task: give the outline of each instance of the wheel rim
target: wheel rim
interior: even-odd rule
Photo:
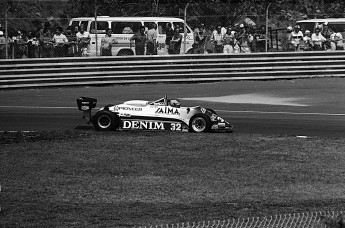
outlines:
[[[109,116],[105,115],[101,115],[98,119],[98,126],[103,129],[104,129],[108,128],[111,124],[111,120]]]
[[[201,132],[205,130],[206,128],[206,120],[204,118],[200,117],[195,117],[197,118],[193,119],[192,123],[192,127],[195,132]]]

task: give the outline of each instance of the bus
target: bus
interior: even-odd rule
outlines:
[[[111,28],[112,32],[112,35],[118,43],[112,46],[112,56],[135,55],[135,50],[134,45],[130,45],[130,38],[138,31],[141,26],[148,28],[150,23],[155,23],[157,26],[157,54],[162,55],[166,54],[165,47],[165,41],[166,37],[165,32],[167,23],[171,24],[173,29],[179,27],[183,37],[180,54],[186,50],[186,54],[192,50],[192,46],[194,42],[194,35],[192,29],[186,24],[186,38],[184,38],[184,20],[179,18],[165,17],[120,17],[98,16],[97,19],[97,33],[96,32],[95,17],[84,17],[72,18],[68,24],[73,27],[82,26],[90,33],[91,38],[91,42],[89,46],[89,55],[94,56],[100,53],[101,40],[106,34],[106,29]],[[184,46],[184,40],[186,41]],[[97,45],[97,51],[95,50]],[[96,40],[96,36],[97,35],[97,42]]]

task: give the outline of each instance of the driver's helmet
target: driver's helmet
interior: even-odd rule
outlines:
[[[170,106],[178,108],[180,108],[181,104],[180,103],[177,99],[174,99],[170,100]]]

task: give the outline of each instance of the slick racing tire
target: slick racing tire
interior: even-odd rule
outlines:
[[[209,132],[211,127],[211,122],[209,117],[203,114],[195,114],[191,119],[189,125],[189,130],[192,132],[200,133],[201,132]]]
[[[119,122],[118,119],[115,114],[111,112],[106,110],[102,110],[102,111],[97,112],[93,118],[93,124],[96,130],[101,131],[109,131],[114,130],[119,127],[118,126]]]

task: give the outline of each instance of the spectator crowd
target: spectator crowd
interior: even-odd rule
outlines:
[[[65,32],[63,32],[63,27],[58,26],[53,33],[49,24],[45,24],[42,28],[37,31],[19,31],[6,39],[4,36],[4,32],[0,30],[0,58],[6,58],[6,47],[8,57],[13,58],[40,58],[63,57],[70,57],[83,56],[87,55],[87,48],[91,40],[90,33],[84,30],[82,26],[73,28],[68,26]]]
[[[195,41],[193,47],[195,53],[222,53],[226,54],[237,53],[265,52],[269,45],[269,40],[266,40],[266,29],[264,25],[257,29],[242,24],[232,27],[230,26],[226,27],[218,26],[214,29],[209,30],[205,28],[205,24],[201,24],[194,29]],[[294,29],[290,26],[288,27],[284,36],[282,37],[281,42],[282,51],[316,51],[329,50],[333,51],[338,50],[344,50],[343,35],[339,32],[335,31],[329,27],[327,22],[317,26],[313,31],[306,30],[303,34],[299,25],[294,26]]]
[[[266,41],[266,30],[265,26],[262,26],[258,29],[254,29],[251,27],[240,24],[233,26],[223,27],[219,25],[214,28],[212,26],[208,29],[204,26],[206,25],[202,23],[194,29],[194,36],[193,53],[222,53],[226,54],[237,53],[264,52],[266,47],[265,43]]]
[[[0,58],[6,58],[6,46],[7,48],[7,56],[11,58],[39,58],[88,56],[91,39],[89,32],[85,31],[83,26],[72,27],[70,26],[64,31],[62,27],[56,27],[54,31],[50,28],[50,24],[46,23],[42,28],[35,32],[31,32],[19,31],[15,34],[6,40],[4,32],[0,30]],[[220,26],[206,28],[205,23],[201,23],[193,29],[194,37],[194,42],[192,48],[188,53],[200,54],[207,53],[222,53],[226,54],[239,53],[265,52],[268,46],[268,39],[266,39],[266,27],[262,26],[258,29],[242,24],[238,24],[235,26]],[[326,22],[316,27],[314,31],[305,30],[303,34],[298,24],[293,29],[290,25],[286,30],[285,34],[281,41],[282,51],[310,51],[333,50],[344,50],[344,46],[342,34],[331,29]],[[148,28],[143,26],[130,38],[130,48],[134,45],[135,55],[157,55],[157,24],[151,23]],[[182,29],[176,26],[173,29],[171,23],[167,23],[164,32],[166,36],[165,43],[165,54],[180,54],[183,37],[181,33]],[[100,54],[103,56],[112,56],[112,47],[119,43],[112,34],[112,30],[109,28],[100,43]]]
[[[344,50],[343,35],[339,32],[335,31],[329,27],[328,23],[327,22],[318,25],[313,31],[306,30],[303,34],[299,25],[296,25],[293,29],[290,25],[287,29],[285,40],[285,45],[286,51],[314,51],[329,50],[333,51],[338,50]]]

